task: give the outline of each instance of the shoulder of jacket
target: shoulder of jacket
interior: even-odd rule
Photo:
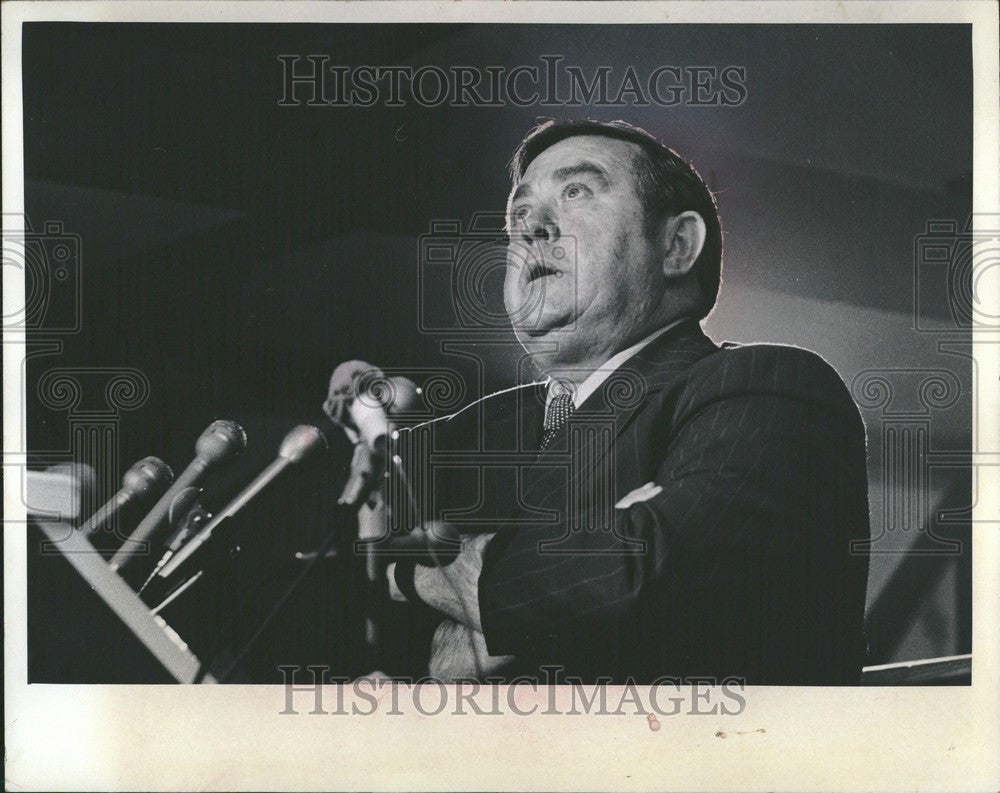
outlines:
[[[745,392],[783,394],[793,396],[831,397],[837,399],[850,398],[843,380],[831,364],[814,351],[790,345],[768,344],[741,344],[724,343],[718,350],[696,363],[688,373],[685,390],[689,392],[705,391],[712,396],[721,396]]]

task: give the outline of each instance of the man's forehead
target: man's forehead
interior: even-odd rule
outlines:
[[[620,168],[630,168],[641,150],[637,143],[601,135],[586,134],[572,136],[557,142],[540,152],[529,164],[518,183],[524,183],[547,176],[559,168],[575,165],[584,160],[594,163],[611,173]]]

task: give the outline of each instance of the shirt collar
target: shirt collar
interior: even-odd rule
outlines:
[[[689,317],[682,317],[658,329],[637,343],[616,354],[595,370],[583,381],[574,388],[573,384],[550,376],[545,382],[547,388],[546,405],[557,395],[572,392],[574,408],[578,408],[617,370],[632,357],[666,332],[689,319]]]

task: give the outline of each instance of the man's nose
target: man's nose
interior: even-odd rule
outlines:
[[[549,213],[540,213],[534,217],[529,216],[525,227],[522,231],[522,238],[526,244],[530,245],[536,242],[542,241],[551,243],[557,241],[561,235],[558,223]]]

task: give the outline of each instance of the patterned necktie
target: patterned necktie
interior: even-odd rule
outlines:
[[[572,394],[562,393],[553,397],[547,405],[543,424],[543,434],[540,449],[543,452],[558,435],[575,409]]]

